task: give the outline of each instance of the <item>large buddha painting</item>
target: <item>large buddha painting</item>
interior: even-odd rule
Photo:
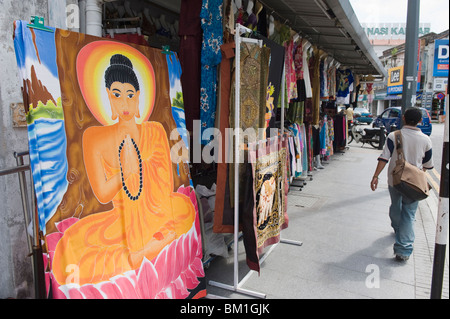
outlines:
[[[176,54],[165,54],[156,49],[113,41],[57,29],[48,32],[27,28],[25,22],[15,21],[15,42],[17,61],[23,77],[23,90],[27,113],[31,165],[38,203],[39,227],[45,242],[46,279],[49,296],[56,298],[198,298],[206,295],[197,202],[189,174],[188,159],[170,151],[175,146],[188,147],[184,132],[185,125],[180,80],[180,67]]]

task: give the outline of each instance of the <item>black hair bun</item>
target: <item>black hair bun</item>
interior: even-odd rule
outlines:
[[[121,54],[114,54],[110,59],[110,66],[106,69],[105,74],[105,85],[109,90],[112,84],[117,81],[121,83],[129,83],[134,86],[137,92],[140,88],[139,83],[136,75],[133,69],[133,64],[129,58]]]
[[[121,54],[116,54],[112,56],[110,60],[110,65],[124,65],[128,67],[133,68],[132,61],[131,63],[130,59],[125,56]]]

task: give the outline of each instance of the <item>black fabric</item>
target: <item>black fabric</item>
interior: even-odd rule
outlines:
[[[315,156],[320,155],[320,128],[316,128],[315,126],[312,126],[312,130],[313,148],[313,155]]]
[[[263,40],[264,45],[270,49],[271,57],[269,66],[268,85],[273,85],[274,91],[272,95],[273,99],[274,108],[272,111],[272,116],[266,133],[268,138],[270,136],[270,128],[280,128],[276,125],[276,121],[278,109],[282,105],[278,105],[279,98],[281,91],[282,77],[283,67],[284,65],[285,49],[284,47],[269,39],[261,35],[257,35],[256,38]]]

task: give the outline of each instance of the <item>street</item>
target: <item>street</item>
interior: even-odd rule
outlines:
[[[392,248],[394,237],[389,218],[390,199],[387,182],[387,170],[382,173],[379,188],[373,193],[369,185],[380,151],[368,145],[362,147],[361,143],[352,143],[344,154],[335,153],[325,165],[325,169],[313,171],[313,177],[303,188],[291,187],[288,198],[289,227],[282,232],[282,238],[303,242],[301,247],[281,243],[265,250],[260,273],[249,271],[246,265],[246,256],[244,246],[241,241],[238,256],[240,288],[266,294],[268,299],[313,299],[317,298],[362,299],[429,299],[430,293],[436,224],[437,198],[433,193],[428,199],[420,202],[417,215],[415,249],[413,256],[407,263],[401,264],[395,261]],[[207,279],[230,285],[233,280],[233,255],[231,251],[228,258],[219,257],[212,262],[206,272]],[[208,294],[231,298],[244,298],[244,295],[208,285]],[[447,258],[443,294],[443,298],[448,299],[448,260]]]

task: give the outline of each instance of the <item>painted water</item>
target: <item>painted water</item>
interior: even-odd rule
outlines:
[[[46,227],[45,226],[48,221],[55,213],[67,189],[68,185],[67,177],[68,165],[66,155],[67,144],[66,139],[63,120],[58,120],[45,118],[41,118],[28,125],[30,160],[38,206],[39,224],[40,229],[45,233]]]

